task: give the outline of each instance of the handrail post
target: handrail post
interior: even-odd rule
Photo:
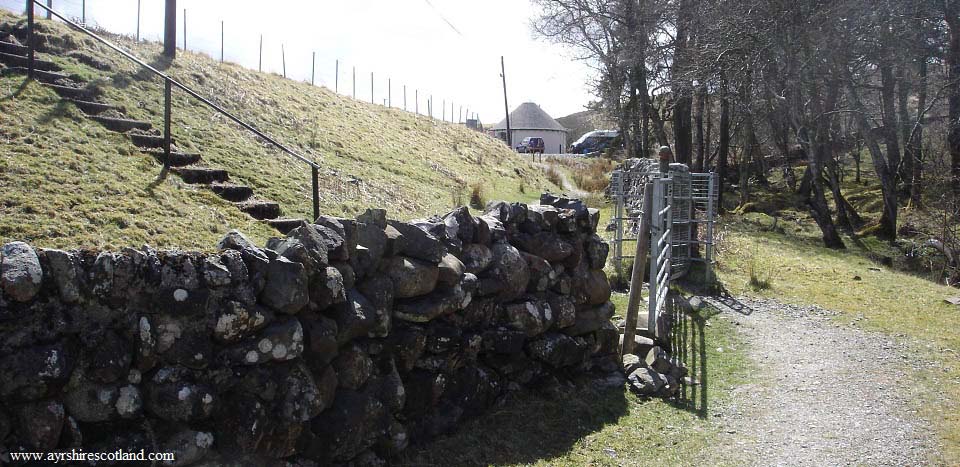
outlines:
[[[34,78],[35,62],[34,39],[34,30],[35,26],[34,15],[34,0],[27,0],[28,31],[28,36],[27,40],[29,60],[28,58],[28,76],[31,80]]]
[[[164,160],[163,162],[165,171],[169,170],[171,157],[171,122],[172,104],[171,100],[172,94],[172,84],[170,79],[165,79],[164,98]]]
[[[314,165],[311,166],[312,178],[312,187],[313,207],[313,211],[314,215],[313,219],[314,223],[320,216],[319,199],[319,189],[318,168]]]

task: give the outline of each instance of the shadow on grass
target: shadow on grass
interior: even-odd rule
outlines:
[[[168,176],[169,170],[168,166],[164,165],[158,174],[157,178],[153,181],[147,186],[146,191],[151,198],[157,198],[155,191],[157,187],[158,187],[165,181]]]
[[[6,101],[14,99],[18,97],[22,94],[29,84],[31,80],[25,76],[24,79],[18,86],[14,91],[0,98],[0,102]]]
[[[707,317],[691,311],[688,298],[679,293],[669,293],[665,315],[671,324],[669,333],[670,355],[677,363],[687,368],[687,384],[681,384],[679,393],[667,401],[674,407],[685,410],[702,419],[707,417],[709,404],[708,385],[708,362],[704,329]]]
[[[669,340],[671,357],[688,369],[686,384],[681,385],[680,393],[668,402],[676,407],[689,411],[702,419],[706,418],[710,401],[708,391],[708,377],[709,373],[705,327],[710,318],[721,313],[735,313],[747,316],[752,314],[754,310],[731,295],[724,285],[717,280],[715,275],[706,275],[702,266],[693,269],[688,277],[678,282],[677,286],[668,296],[665,314],[670,324]],[[694,297],[710,305],[695,310],[691,304]],[[713,277],[714,282],[707,284],[706,277]]]
[[[153,68],[161,72],[166,72],[171,66],[173,60],[161,54],[158,54],[151,59],[148,63]],[[150,70],[137,65],[139,68],[137,72],[131,78],[138,81],[144,81],[152,79],[159,78],[157,75]],[[128,86],[130,83],[124,80],[122,88]]]
[[[48,124],[53,121],[63,117],[67,115],[68,109],[72,104],[65,100],[61,99],[48,111],[41,116],[38,121],[43,124]]]
[[[620,388],[600,389],[583,387],[567,392],[557,398],[548,399],[528,394],[510,398],[498,407],[491,408],[487,413],[460,426],[456,432],[424,445],[411,447],[394,465],[411,466],[480,466],[510,464],[527,464],[562,456],[581,443],[587,435],[602,430],[606,425],[617,424],[620,418],[627,415],[629,410],[627,398],[629,394]]]

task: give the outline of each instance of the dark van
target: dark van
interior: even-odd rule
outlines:
[[[619,131],[607,130],[595,130],[587,133],[571,145],[570,152],[576,154],[586,154],[603,151],[612,145],[619,135]]]
[[[545,144],[543,138],[537,137],[525,137],[516,148],[517,152],[522,153],[538,153],[543,154],[545,149]]]

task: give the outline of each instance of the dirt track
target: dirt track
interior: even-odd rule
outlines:
[[[731,399],[713,409],[712,415],[723,426],[716,456],[725,463],[751,465],[925,465],[936,446],[927,424],[919,418],[912,400],[908,364],[913,357],[906,348],[885,336],[863,331],[854,326],[840,326],[830,319],[832,312],[816,307],[796,307],[769,301],[741,299],[745,313],[725,312],[715,318],[732,320],[749,344],[749,355],[756,370],[752,383],[735,389]]]

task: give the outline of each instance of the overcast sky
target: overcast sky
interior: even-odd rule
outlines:
[[[187,45],[190,50],[199,50],[219,58],[221,19],[225,24],[225,58],[251,68],[257,68],[260,33],[264,39],[264,71],[282,72],[281,43],[285,47],[288,78],[310,80],[312,52],[316,52],[316,83],[334,88],[335,60],[340,59],[339,92],[350,95],[353,66],[357,71],[357,98],[370,101],[370,73],[374,72],[375,98],[379,104],[387,97],[387,77],[392,78],[394,107],[402,106],[402,85],[407,84],[408,106],[412,111],[414,89],[420,89],[420,111],[425,111],[425,96],[433,94],[437,116],[442,101],[454,102],[458,114],[461,105],[478,114],[486,125],[503,119],[503,98],[500,77],[500,55],[505,56],[510,109],[528,101],[536,102],[554,118],[577,112],[591,99],[586,84],[590,73],[586,65],[573,59],[569,51],[533,38],[528,24],[534,10],[527,0],[347,0],[289,1],[235,0],[178,0],[178,45],[182,46],[182,9],[187,9]],[[136,29],[137,0],[86,0],[87,20],[114,32],[133,34]],[[141,38],[160,40],[162,33],[164,0],[141,0]],[[79,18],[82,0],[53,0],[54,7]],[[22,12],[24,0],[0,0],[1,7]]]

